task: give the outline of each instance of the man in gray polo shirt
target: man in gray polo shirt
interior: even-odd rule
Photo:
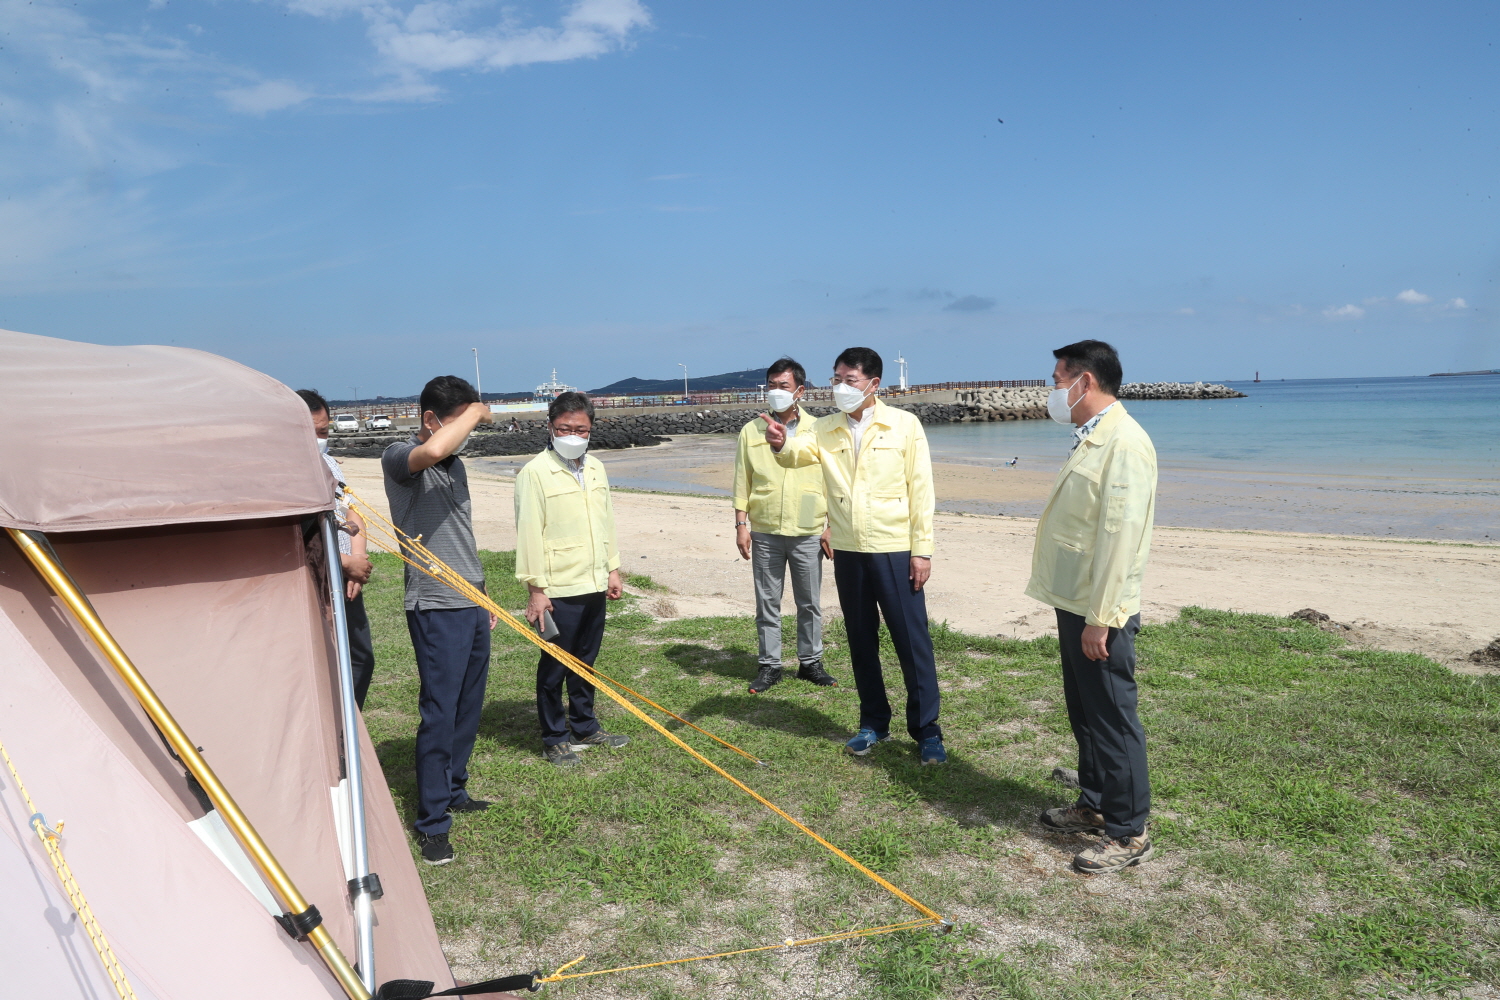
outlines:
[[[417,816],[414,825],[424,861],[437,866],[454,858],[448,835],[452,812],[482,811],[490,803],[470,798],[466,790],[467,765],[477,735],[489,667],[490,633],[497,619],[451,588],[407,565],[404,606],[420,677],[420,722],[416,740]],[[432,379],[420,393],[421,425],[408,441],[391,443],[382,455],[385,489],[394,524],[483,592],[485,580],[473,533],[472,508],[464,464],[458,456],[477,423],[492,423],[492,415],[469,383],[455,375]]]

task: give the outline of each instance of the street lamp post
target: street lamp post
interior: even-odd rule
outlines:
[[[477,351],[477,347],[471,349],[474,355],[474,359],[476,372],[476,388],[481,402],[483,403],[482,384],[480,377],[480,369]]]
[[[688,375],[688,370],[686,365],[680,362],[678,367],[682,367],[684,371],[684,401],[685,403],[689,402]]]

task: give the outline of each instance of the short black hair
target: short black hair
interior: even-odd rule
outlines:
[[[450,375],[435,377],[425,385],[419,397],[422,412],[432,411],[439,419],[449,416],[459,409],[480,400],[478,394],[472,385],[462,378]]]
[[[872,349],[864,347],[852,347],[844,350],[835,360],[835,366],[842,364],[848,367],[859,369],[866,378],[877,378],[883,375],[883,362],[880,355]]]
[[[592,424],[595,418],[595,410],[592,401],[585,393],[578,391],[561,392],[548,406],[548,419],[549,423],[568,413],[577,412],[585,412]]]
[[[768,382],[771,378],[784,373],[790,372],[794,379],[795,385],[799,387],[806,385],[806,372],[802,365],[788,356],[784,356],[771,364],[766,371],[765,376]]]
[[[315,390],[309,389],[300,389],[295,392],[307,405],[310,413],[316,413],[320,411],[329,411],[330,407],[325,398]]]
[[[1053,350],[1054,357],[1065,362],[1066,371],[1079,376],[1084,372],[1092,374],[1100,390],[1110,396],[1118,395],[1122,379],[1122,369],[1118,354],[1110,344],[1099,340],[1087,339]]]

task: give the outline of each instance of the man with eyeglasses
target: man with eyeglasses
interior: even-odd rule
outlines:
[[[588,453],[595,412],[591,399],[580,391],[560,393],[548,406],[549,443],[517,474],[514,497],[517,537],[515,577],[529,589],[525,617],[558,647],[591,666],[599,653],[605,631],[607,602],[621,599],[623,590],[616,530],[608,477],[600,459]],[[594,710],[595,687],[544,650],[537,666],[537,712],[545,759],[558,768],[571,768],[582,763],[576,752],[594,748],[618,749],[629,743],[628,737],[602,731]],[[569,706],[565,714],[561,697],[566,686]]]
[[[820,601],[823,556],[831,557],[822,476],[818,467],[783,468],[764,441],[765,425],[759,417],[742,426],[738,441],[734,477],[734,501],[737,548],[743,559],[752,560],[759,643],[759,671],[747,690],[758,695],[782,680],[782,603],[786,570],[790,567],[797,614],[797,678],[824,687],[838,683],[823,667],[822,619]],[[791,435],[811,435],[815,419],[798,405],[807,390],[805,369],[791,357],[781,357],[766,370],[767,400],[773,413]]]
[[[907,692],[906,721],[908,734],[919,744],[921,764],[936,765],[947,762],[939,721],[940,696],[923,589],[932,569],[934,498],[928,442],[918,418],[876,399],[884,364],[872,348],[852,347],[841,353],[834,363],[833,396],[839,412],[817,419],[811,435],[788,435],[785,425],[767,412],[765,438],[782,467],[799,468],[816,464],[822,467],[834,559],[834,576],[844,614],[852,668],[860,703],[860,729],[846,744],[847,752],[862,757],[890,738],[892,710],[886,694],[880,656],[879,624],[883,615],[899,660]]]

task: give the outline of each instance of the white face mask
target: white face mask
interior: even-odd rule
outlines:
[[[868,393],[847,384],[839,384],[833,388],[832,394],[835,404],[842,412],[849,414],[859,409],[864,404]]]
[[[466,448],[471,435],[466,435],[459,444],[450,454],[455,455],[461,454]],[[440,418],[435,417],[441,429],[444,425]]]
[[[316,438],[320,453],[328,453],[330,444],[330,440],[327,438]]]
[[[1069,398],[1071,389],[1076,386],[1083,376],[1081,374],[1073,383],[1065,388],[1056,388],[1051,391],[1047,399],[1047,410],[1050,417],[1060,424],[1069,425],[1073,423]]]
[[[767,402],[773,412],[780,413],[787,411],[793,406],[796,400],[794,393],[778,388],[773,388],[767,391]]]
[[[552,439],[553,448],[562,457],[571,461],[578,461],[586,452],[589,445],[588,439],[577,435],[567,435],[559,437],[554,435]]]

